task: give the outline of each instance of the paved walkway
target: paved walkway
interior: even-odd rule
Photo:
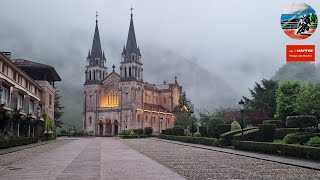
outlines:
[[[195,147],[203,149],[211,150],[215,151],[220,152],[248,157],[269,161],[276,162],[283,164],[296,166],[299,167],[308,168],[318,170],[320,170],[320,163],[319,161],[315,161],[304,159],[292,157],[275,155],[266,154],[253,152],[243,151],[241,150],[217,147],[209,146],[204,145],[187,143],[176,141],[166,140],[164,139],[152,138],[152,140],[165,142],[182,145],[191,147]]]
[[[184,179],[183,177],[144,155],[141,154],[119,141],[113,138],[81,138],[49,152],[44,153],[32,159],[18,163],[13,165],[14,167],[10,169],[5,169],[0,171],[0,180],[4,180],[33,179],[31,180],[42,179],[51,180],[55,179],[60,180],[101,179],[113,180],[114,179],[174,179]]]

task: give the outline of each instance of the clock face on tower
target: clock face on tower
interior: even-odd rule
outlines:
[[[129,93],[129,87],[125,87],[124,89],[124,93],[127,93],[125,94]]]
[[[88,90],[88,95],[93,95],[93,90],[91,89]]]

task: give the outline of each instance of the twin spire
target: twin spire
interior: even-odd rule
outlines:
[[[141,56],[140,50],[138,46],[137,45],[134,27],[133,19],[133,15],[132,11],[133,9],[131,6],[131,16],[129,30],[126,44],[123,48],[122,56],[125,57],[125,61],[128,60],[130,60],[131,55],[134,54],[137,56]],[[98,12],[96,12],[96,24],[95,29],[92,46],[91,51],[89,50],[87,59],[90,60],[90,64],[94,65],[94,64],[98,63],[99,65],[99,62],[96,62],[96,58],[98,58],[103,61],[106,60],[104,52],[102,51],[100,39],[98,24]],[[93,64],[91,63],[92,61],[93,63]]]

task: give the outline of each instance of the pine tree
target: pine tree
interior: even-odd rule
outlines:
[[[57,87],[55,87],[55,94],[54,111],[54,118],[55,126],[61,128],[61,125],[65,124],[59,119],[62,117],[63,113],[62,108],[63,110],[64,106],[62,106],[60,101],[61,97],[59,94],[59,91]]]

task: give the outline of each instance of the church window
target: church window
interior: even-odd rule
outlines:
[[[164,104],[166,104],[166,98],[164,98]]]
[[[125,127],[127,130],[127,125]]]
[[[132,71],[131,73],[132,69],[130,65],[129,70],[129,77],[133,76],[132,75]]]
[[[89,80],[91,80],[91,71],[89,71]]]
[[[146,119],[145,123],[148,124],[148,115],[146,115]]]
[[[93,70],[93,80],[97,79],[96,78],[96,72],[97,71]]]
[[[171,119],[167,118],[167,123],[169,127],[170,124],[170,120]]]
[[[124,74],[126,78],[127,76],[127,68],[125,66],[124,70]]]
[[[128,121],[128,116],[126,114],[125,119],[126,124]]]
[[[140,115],[137,116],[138,124],[140,121]]]
[[[90,126],[92,123],[92,117],[90,115],[89,120]]]

